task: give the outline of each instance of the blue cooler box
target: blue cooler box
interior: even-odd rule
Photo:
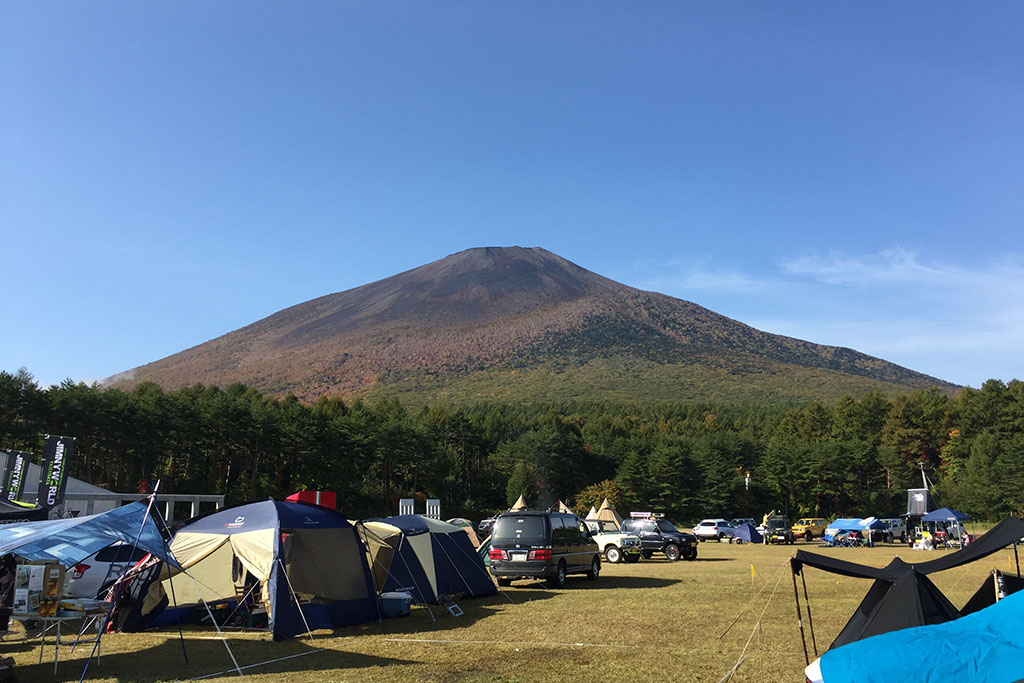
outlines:
[[[385,592],[380,595],[382,613],[384,617],[391,617],[406,616],[410,614],[410,608],[412,600],[411,594],[406,592]]]

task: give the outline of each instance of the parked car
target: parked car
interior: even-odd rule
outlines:
[[[823,536],[827,525],[825,519],[821,518],[801,518],[792,526],[792,530],[794,537],[810,541],[817,537],[819,538]]]
[[[639,517],[625,520],[620,528],[622,532],[636,535],[640,538],[642,556],[646,559],[650,559],[655,552],[662,552],[669,561],[675,561],[681,558],[687,560],[695,560],[697,556],[697,540],[694,535],[680,531],[670,522],[662,518],[648,517]]]
[[[616,522],[605,520],[585,520],[593,537],[597,543],[604,558],[610,563],[618,563],[623,561],[631,563],[637,562],[641,557],[641,543],[638,536],[621,532]]]
[[[776,515],[769,518],[765,526],[764,539],[766,543],[784,543],[793,544],[795,540],[794,534],[789,521],[785,516]]]
[[[514,579],[546,579],[550,587],[563,588],[568,574],[585,574],[589,580],[597,580],[601,569],[600,549],[584,520],[573,514],[536,511],[505,512],[497,517],[492,530],[489,553],[491,575],[496,577],[499,586],[509,586]]]
[[[73,598],[95,598],[106,585],[121,577],[127,569],[143,559],[149,553],[141,548],[132,549],[132,545],[118,543],[102,549],[72,567],[65,575],[65,596]]]
[[[719,518],[705,519],[699,522],[697,526],[693,527],[693,533],[699,541],[716,540],[721,541],[730,537],[734,531],[734,527],[727,520]]]
[[[735,528],[739,527],[746,523],[748,523],[756,528],[758,526],[756,522],[753,518],[735,518],[730,520],[730,524]]]

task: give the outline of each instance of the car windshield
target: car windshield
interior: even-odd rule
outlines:
[[[787,525],[784,520],[769,520],[768,525],[767,523],[768,528],[785,528]]]
[[[536,541],[542,544],[546,537],[545,518],[537,515],[512,515],[500,517],[496,522],[492,534],[493,541],[507,540]]]
[[[663,532],[678,532],[671,522],[662,519],[657,521],[657,525],[659,529]]]

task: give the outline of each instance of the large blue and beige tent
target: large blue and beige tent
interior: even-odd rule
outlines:
[[[268,500],[219,510],[190,522],[175,534],[169,547],[188,576],[164,571],[163,579],[150,586],[142,611],[144,618],[154,618],[171,594],[176,604],[151,623],[200,617],[206,612],[196,607],[202,603],[237,602],[251,591],[268,615],[268,628],[277,640],[315,629],[340,627],[378,619],[379,607],[363,547],[356,530],[340,513],[308,503]]]
[[[444,596],[459,595],[474,597],[497,594],[497,589],[481,559],[461,528],[445,522],[417,515],[403,515],[362,523],[371,558],[373,573],[379,590],[383,592],[398,591],[409,592],[417,604],[441,602]]]

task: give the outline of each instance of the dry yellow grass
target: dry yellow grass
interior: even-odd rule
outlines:
[[[895,547],[867,549],[817,549],[812,544],[772,547],[703,543],[698,561],[670,563],[657,559],[636,564],[605,565],[598,582],[573,577],[565,590],[548,590],[540,584],[518,583],[493,599],[461,601],[465,616],[455,618],[439,609],[414,608],[410,616],[276,644],[260,633],[229,633],[231,647],[242,666],[297,654],[291,659],[246,670],[246,679],[327,683],[331,681],[469,681],[503,683],[539,681],[718,681],[746,654],[731,680],[737,682],[801,681],[804,660],[787,560],[799,546],[882,567],[896,554],[911,562],[938,556]],[[185,664],[176,633],[117,634],[104,637],[102,664],[91,666],[89,681],[149,681],[191,678],[231,669],[231,660],[213,630],[190,628],[186,633],[189,662]],[[869,581],[841,577],[809,569],[807,581],[819,652],[828,645],[845,623],[870,585]],[[73,654],[62,648],[59,674],[53,677],[51,648],[40,666],[37,641],[7,639],[0,647],[17,660],[20,681],[78,681],[89,648],[81,648]],[[992,568],[1011,569],[1013,551],[1002,551],[985,560],[933,576],[936,584],[958,607],[967,600]],[[750,565],[758,572],[752,583]]]

